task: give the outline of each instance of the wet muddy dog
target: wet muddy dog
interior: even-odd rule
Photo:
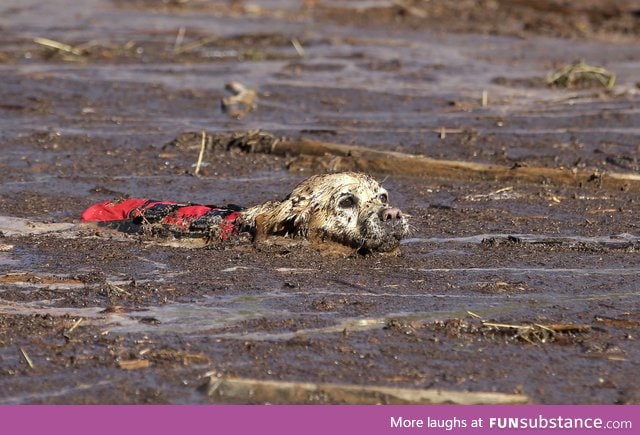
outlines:
[[[355,252],[360,254],[397,252],[401,239],[408,234],[409,228],[406,217],[399,209],[389,205],[388,193],[381,185],[368,175],[351,172],[314,175],[296,186],[283,201],[271,201],[248,208],[231,205],[223,207],[141,199],[127,199],[107,201],[89,207],[82,215],[83,222],[93,222],[122,231],[162,238],[204,238],[211,244],[246,236],[258,243],[278,237],[285,237],[289,240],[304,241],[325,252],[347,254]]]

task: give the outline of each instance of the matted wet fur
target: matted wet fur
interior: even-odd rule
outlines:
[[[272,201],[244,210],[240,218],[242,227],[254,229],[256,240],[260,241],[270,236],[284,236],[307,239],[314,244],[319,242],[335,251],[365,253],[376,252],[390,252],[397,251],[401,239],[407,235],[409,230],[405,215],[398,209],[390,206],[388,202],[388,192],[376,181],[368,175],[352,172],[342,172],[312,176],[295,187],[289,196],[282,201]]]

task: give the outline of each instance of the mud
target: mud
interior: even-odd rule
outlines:
[[[206,393],[210,378],[259,380],[517,394],[534,403],[639,403],[640,241],[638,193],[592,185],[578,186],[374,174],[390,192],[392,203],[411,215],[412,235],[403,242],[401,256],[328,257],[306,247],[283,244],[255,247],[249,244],[199,248],[162,245],[78,225],[79,214],[91,203],[125,195],[207,203],[249,205],[284,196],[313,170],[286,157],[209,149],[196,178],[197,149],[167,145],[186,132],[227,132],[263,129],[277,134],[471,162],[638,174],[639,168],[639,5],[634,1],[441,2],[329,1],[184,2],[95,0],[82,2],[5,1],[0,8],[0,297],[0,403],[212,403],[219,399]],[[616,73],[616,86],[567,89],[547,86],[547,74],[581,59]],[[219,107],[231,79],[258,91],[255,110],[236,120]],[[256,403],[250,395],[234,401]]]

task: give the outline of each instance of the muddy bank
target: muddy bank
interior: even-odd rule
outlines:
[[[350,2],[348,14],[338,2],[150,2],[88,1],[78,5],[60,2],[10,2],[0,7],[0,93],[0,386],[0,403],[210,403],[225,400],[210,386],[269,381],[265,388],[313,389],[309,385],[357,387],[447,391],[471,398],[490,392],[533,403],[639,403],[637,330],[640,326],[638,196],[632,189],[611,189],[598,183],[565,185],[539,180],[378,173],[394,204],[410,215],[412,233],[403,243],[401,256],[332,258],[302,246],[234,244],[193,249],[182,245],[166,246],[77,224],[80,213],[93,202],[128,196],[246,206],[282,197],[319,166],[289,154],[279,155],[207,148],[195,177],[199,145],[173,141],[187,132],[220,134],[260,129],[291,138],[344,144],[478,164],[577,172],[639,174],[637,14],[633,2],[474,2]],[[566,89],[547,85],[547,74],[580,58],[616,73],[616,86]],[[220,109],[230,79],[257,90],[256,108],[237,119]],[[355,396],[307,394],[305,401],[348,402]],[[230,401],[250,404],[262,400],[239,396]]]
[[[483,33],[516,36],[525,38],[541,35],[565,38],[589,38],[600,39],[637,38],[640,30],[639,20],[640,10],[640,2],[615,0],[607,1],[572,1],[568,2],[555,0],[516,1],[500,0],[446,2],[445,1],[402,0],[397,2],[371,1],[354,2],[348,8],[340,7],[338,2],[319,2],[318,9],[320,16],[340,22],[352,24],[354,19],[359,25],[388,25],[411,28],[415,30],[427,28],[439,32]]]

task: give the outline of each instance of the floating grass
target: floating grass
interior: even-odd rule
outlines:
[[[602,67],[593,66],[586,64],[583,60],[572,64],[566,65],[551,73],[547,78],[547,82],[550,86],[568,88],[584,87],[593,83],[598,84],[608,89],[612,89],[616,81],[616,74]]]

